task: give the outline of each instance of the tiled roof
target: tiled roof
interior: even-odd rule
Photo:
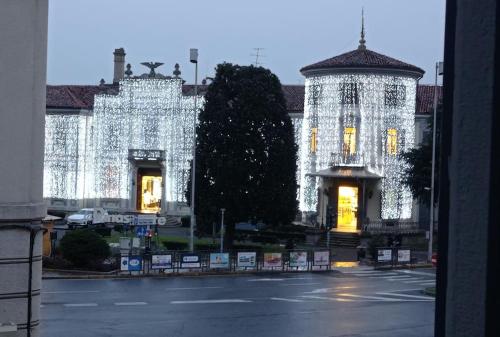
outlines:
[[[395,59],[375,52],[367,49],[357,49],[310,65],[303,67],[300,71],[303,73],[314,70],[332,69],[353,68],[391,69],[404,70],[419,73],[417,74],[424,75],[424,70],[412,65]]]
[[[116,94],[118,91],[118,85],[101,85],[103,86],[95,85],[47,85],[46,102],[46,106],[49,108],[60,108],[83,109],[93,109],[94,95],[103,93],[112,94]]]
[[[435,85],[418,85],[417,89],[416,106],[416,114],[433,114],[434,100],[434,91]],[[438,102],[442,100],[442,86],[437,86],[437,92]]]
[[[47,99],[46,104],[47,108],[89,109],[93,108],[94,95],[103,93],[112,94],[117,94],[118,90],[118,86],[114,85],[105,85],[101,86],[95,85],[47,85]],[[293,113],[303,113],[304,107],[304,103],[305,89],[304,85],[282,85],[284,95],[286,100],[288,112]],[[418,85],[417,89],[416,110],[416,114],[427,114],[432,113],[434,93],[434,85]],[[183,95],[192,95],[194,91],[194,85],[183,85]],[[199,93],[204,93],[207,87],[206,85],[199,85]],[[442,87],[438,86],[438,97],[440,100],[442,93]]]

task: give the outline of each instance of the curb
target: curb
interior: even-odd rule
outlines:
[[[121,274],[84,274],[52,275],[42,275],[42,280],[47,280],[66,279],[70,280],[81,279],[129,279],[152,278],[160,278],[183,277],[226,276],[266,275],[274,275],[286,273],[286,274],[305,273],[340,273],[336,270],[318,270],[314,271],[290,271],[286,272],[282,271],[249,271],[227,272],[174,272],[167,274],[133,275]],[[116,271],[112,272],[116,273]]]

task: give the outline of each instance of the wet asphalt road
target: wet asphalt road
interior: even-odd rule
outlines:
[[[367,269],[354,269],[343,272],[317,273],[269,274],[263,275],[186,277],[107,280],[44,280],[42,292],[42,337],[87,337],[108,336],[189,337],[193,336],[242,337],[268,336],[305,337],[433,337],[434,299],[422,294],[420,290],[434,284],[433,270],[397,271],[375,271]]]

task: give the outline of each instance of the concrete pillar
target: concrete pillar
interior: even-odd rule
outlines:
[[[48,0],[3,0],[1,4],[0,17],[0,67],[1,71],[0,84],[0,283],[0,323],[13,323],[17,325],[17,331],[14,336],[38,336],[41,278],[42,234],[40,230],[41,220],[46,214],[46,208],[42,196],[42,188],[44,149],[44,130],[46,83]]]
[[[114,56],[114,68],[113,83],[117,83],[124,78],[125,56],[126,54],[123,48],[119,48],[115,50],[113,54]]]
[[[499,53],[500,49],[499,22],[500,12],[497,0],[449,0],[447,6],[444,71],[444,110],[442,118],[442,134],[439,213],[440,220],[436,314],[436,337],[498,336],[500,325],[498,318],[500,271],[500,229],[499,225],[500,213],[500,135],[498,131],[500,120],[500,64]]]

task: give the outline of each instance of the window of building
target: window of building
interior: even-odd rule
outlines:
[[[347,83],[340,83],[339,91],[340,99],[340,104],[346,105],[353,104],[359,104],[359,90],[361,86],[361,84],[359,83],[353,82]]]
[[[387,132],[387,153],[390,155],[397,155],[397,130],[395,129],[388,129]]]
[[[311,153],[316,153],[317,147],[317,132],[318,132],[317,128],[312,128],[311,135],[310,149]]]
[[[344,127],[343,144],[343,151],[344,155],[351,155],[355,154],[356,150],[356,128],[352,127],[346,127],[345,129]]]
[[[406,88],[404,85],[394,84],[386,84],[385,87],[385,106],[392,107],[400,107],[405,105],[406,97]]]

